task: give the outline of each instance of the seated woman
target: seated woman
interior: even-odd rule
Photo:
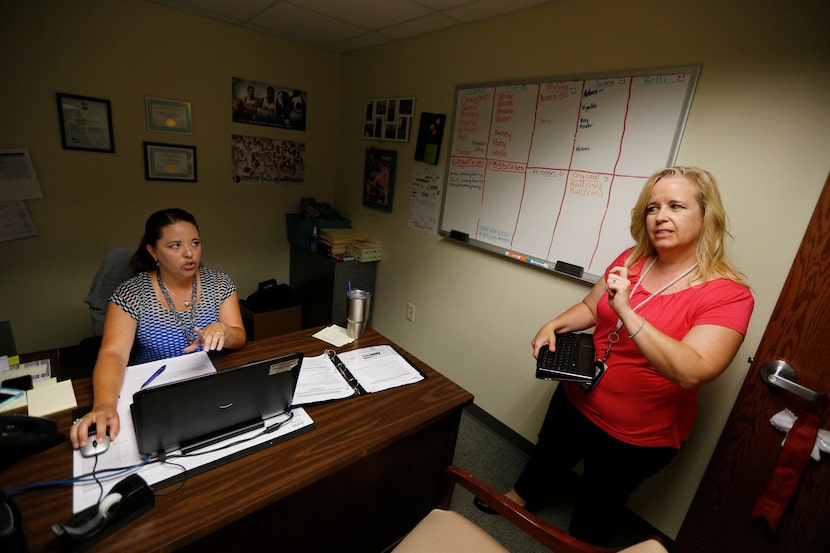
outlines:
[[[197,223],[192,214],[180,209],[172,208],[153,213],[146,222],[144,236],[130,263],[137,274],[116,288],[108,304],[101,347],[93,374],[94,403],[91,411],[73,425],[70,432],[70,439],[74,449],[86,445],[89,425],[96,424],[98,434],[109,431],[110,439],[115,439],[120,428],[117,404],[127,365],[145,363],[202,350],[238,349],[245,345],[246,339],[236,288],[229,276],[221,272],[201,266],[202,246]]]

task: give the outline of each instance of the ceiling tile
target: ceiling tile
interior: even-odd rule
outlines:
[[[162,5],[194,14],[237,24],[249,29],[337,53],[343,53],[382,44],[394,40],[413,37],[444,29],[461,22],[469,22],[522,10],[556,0],[241,0],[146,0],[151,3]]]
[[[249,22],[261,29],[268,29],[278,36],[304,37],[304,42],[323,45],[337,42],[357,36],[364,33],[364,29],[332,18],[326,15],[317,13],[301,8],[289,3],[280,3],[268,9]]]
[[[396,39],[408,38],[426,34],[455,25],[457,22],[446,16],[439,13],[435,13],[421,18],[385,28],[381,32],[387,36]]]
[[[328,49],[338,50],[342,53],[344,52],[353,51],[376,46],[389,42],[389,37],[383,35],[378,33],[371,32],[344,41],[329,45]]]
[[[238,22],[242,22],[274,4],[275,0],[158,0],[151,0],[152,2],[202,15],[213,16],[219,16],[223,19]]]
[[[430,10],[410,0],[290,0],[290,3],[331,17],[366,29],[377,30],[388,26],[428,15]]]
[[[551,0],[511,0],[509,3],[502,0],[479,0],[479,1],[455,8],[449,9],[444,12],[447,15],[460,21],[467,22],[506,14],[523,10],[533,6],[549,2]]]

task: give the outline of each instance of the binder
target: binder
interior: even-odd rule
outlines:
[[[427,378],[421,371],[389,345],[379,345],[352,350],[338,354],[333,350],[327,350],[319,356],[305,358],[293,400],[293,406],[304,406],[365,395],[404,385],[413,384]]]

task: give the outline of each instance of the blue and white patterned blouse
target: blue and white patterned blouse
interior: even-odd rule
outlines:
[[[177,356],[184,354],[183,350],[188,344],[185,332],[165,302],[159,301],[154,290],[149,272],[142,272],[118,286],[110,300],[122,309],[137,322],[137,327],[131,364],[139,364]],[[236,290],[235,285],[229,276],[222,272],[207,268],[200,267],[200,295],[192,312],[188,310],[179,312],[180,320],[191,328],[195,326],[203,329],[208,325],[219,320],[220,305]],[[195,322],[190,319],[195,316]]]

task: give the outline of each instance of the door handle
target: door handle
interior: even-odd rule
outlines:
[[[785,361],[780,360],[769,360],[763,363],[760,370],[761,378],[771,385],[789,391],[798,395],[811,401],[816,401],[824,395],[796,383],[796,372],[794,368]]]

